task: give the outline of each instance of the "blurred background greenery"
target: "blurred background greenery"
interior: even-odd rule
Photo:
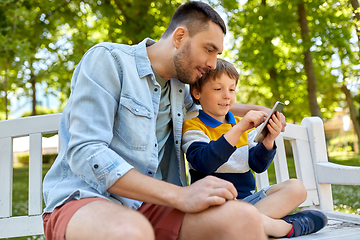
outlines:
[[[290,0],[286,1],[264,0],[259,1],[235,0],[205,0],[221,14],[228,26],[224,52],[222,56],[235,64],[240,73],[240,79],[237,91],[237,101],[250,104],[258,104],[270,107],[278,100],[288,104],[283,110],[288,122],[299,123],[304,116],[319,116],[326,122],[339,112],[350,118],[350,128],[347,133],[358,143],[360,134],[359,112],[360,108],[359,69],[360,18],[358,0]],[[15,116],[17,101],[24,98],[31,103],[22,116],[61,112],[70,94],[70,81],[73,70],[85,52],[96,43],[106,41],[129,44],[136,44],[146,37],[158,40],[168,25],[174,10],[185,0],[65,0],[61,1],[47,0],[0,0],[0,119],[7,119]],[[358,149],[359,145],[354,146],[354,141],[342,141],[336,147]],[[45,106],[43,99],[51,96],[57,99],[56,104]],[[339,131],[333,135],[329,135],[329,139],[346,136]]]

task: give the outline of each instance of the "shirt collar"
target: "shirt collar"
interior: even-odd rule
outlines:
[[[198,118],[205,124],[210,127],[217,127],[221,125],[221,124],[225,124],[215,119],[206,113],[202,110],[199,110],[199,113]],[[235,118],[233,114],[229,111],[226,115],[225,117],[228,122],[228,124],[236,124]]]
[[[147,53],[146,47],[151,45],[155,43],[155,41],[149,38],[147,38],[145,39],[137,45],[135,45],[135,64],[136,64],[140,79],[148,75],[153,74],[153,72],[151,68],[151,64],[149,59]]]

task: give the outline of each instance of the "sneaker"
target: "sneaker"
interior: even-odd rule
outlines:
[[[293,225],[294,231],[292,237],[296,237],[302,235],[311,234],[309,233],[314,233],[325,227],[327,224],[327,217],[324,213],[319,210],[310,210],[306,209],[308,210],[301,210],[298,212],[294,214],[286,216],[281,219],[285,220],[287,223],[291,223]]]

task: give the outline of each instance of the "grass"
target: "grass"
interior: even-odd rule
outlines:
[[[332,185],[334,207],[336,211],[351,213],[360,214],[360,186],[354,186]],[[28,166],[15,166],[13,176],[14,177],[13,184],[14,188],[13,193],[13,215],[16,216],[27,214],[28,208],[27,204],[28,192]],[[347,154],[342,154],[330,155],[329,161],[343,165],[354,166],[360,166],[360,154]],[[288,158],[289,174],[291,179],[296,177],[294,162],[292,158]],[[275,173],[273,164],[271,164],[268,170],[270,184],[275,184],[276,182]],[[42,236],[34,236],[30,237],[10,238],[15,240],[46,239]],[[43,164],[43,176],[50,167],[50,164]]]

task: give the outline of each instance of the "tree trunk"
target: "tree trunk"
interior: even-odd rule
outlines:
[[[36,106],[37,102],[36,97],[36,75],[35,77],[33,73],[31,73],[30,84],[31,82],[32,94],[32,116],[35,116],[36,114]]]
[[[354,128],[357,135],[358,141],[360,141],[360,122],[356,115],[356,111],[355,107],[353,103],[353,99],[350,92],[344,84],[341,88],[341,90],[345,93],[346,99],[350,112],[350,117],[353,123]]]
[[[360,21],[359,4],[358,0],[350,0],[350,2],[353,8],[354,18],[358,21]],[[359,23],[355,23],[356,32],[357,34],[358,40],[359,46],[360,44],[360,27]]]
[[[308,86],[308,95],[310,108],[312,116],[317,116],[321,117],[321,114],[319,106],[317,102],[317,87],[316,76],[314,72],[314,68],[312,54],[310,50],[309,31],[308,22],[306,18],[307,16],[304,3],[302,2],[297,5],[298,7],[299,20],[304,49],[304,63]]]
[[[355,131],[357,135],[360,144],[360,116],[357,115],[356,110],[353,99],[350,92],[346,87],[347,86],[343,86],[342,89],[346,96],[347,103],[350,111],[350,117],[353,123]],[[359,10],[360,12],[359,4],[358,0],[350,0],[350,2],[353,8],[353,15],[356,21],[355,22],[355,28],[357,35],[359,48],[360,46],[360,15]],[[358,109],[358,114],[360,115],[360,109]]]
[[[9,61],[8,54],[8,50],[6,50],[6,57],[5,70],[5,74],[3,88],[5,94],[4,98],[5,110],[5,118],[7,121],[8,117],[8,93],[7,89],[8,77],[8,69]]]

